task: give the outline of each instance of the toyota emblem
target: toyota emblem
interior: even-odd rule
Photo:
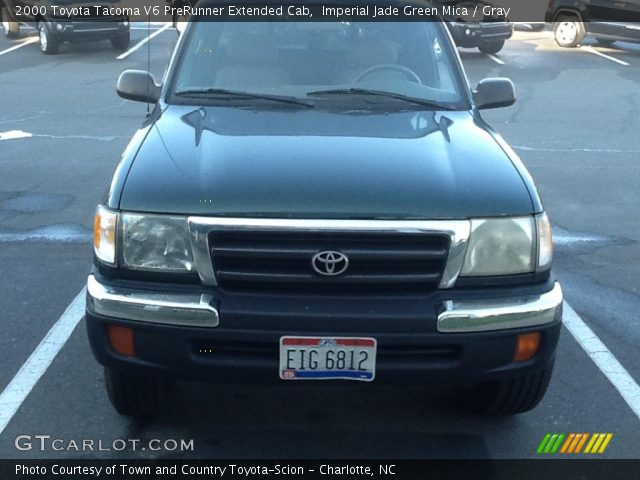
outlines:
[[[318,274],[326,276],[336,276],[342,274],[347,270],[349,262],[347,256],[337,251],[322,251],[313,256],[311,263],[313,268]]]

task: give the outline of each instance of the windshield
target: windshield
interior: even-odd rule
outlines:
[[[201,21],[193,24],[174,73],[169,101],[181,103],[251,105],[259,103],[282,106],[285,100],[297,99],[305,103],[288,102],[289,106],[339,107],[365,109],[383,106],[387,108],[462,109],[468,107],[452,51],[443,47],[446,41],[440,25],[432,23],[401,23],[381,22],[363,23],[258,22],[254,23]]]

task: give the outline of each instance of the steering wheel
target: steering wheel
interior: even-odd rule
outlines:
[[[412,70],[404,66],[399,65],[395,64],[379,64],[381,65],[376,65],[367,69],[357,76],[357,77],[353,82],[354,84],[360,82],[362,79],[371,74],[378,71],[389,70],[394,70],[403,73],[408,79],[412,80],[421,85],[422,83],[419,76]]]

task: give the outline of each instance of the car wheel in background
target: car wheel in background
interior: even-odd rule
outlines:
[[[38,31],[40,48],[43,53],[48,55],[52,55],[57,53],[59,48],[59,41],[52,36],[50,31],[45,22],[39,22],[37,25]]]
[[[122,370],[105,367],[105,383],[109,399],[117,412],[123,415],[139,418],[156,416],[167,412],[170,386],[170,381],[154,377],[137,374]]]
[[[128,49],[130,45],[130,33],[128,30],[127,32],[111,38],[110,40],[113,47],[116,51],[124,51]]]
[[[3,4],[0,8],[0,17],[2,22],[2,26],[5,36],[9,38],[18,38],[20,31],[20,26],[19,22],[14,21],[10,19],[9,13]]]
[[[494,54],[499,52],[504,46],[506,40],[495,40],[491,41],[485,41],[480,44],[478,48],[482,53],[489,54]]]
[[[546,368],[527,375],[523,375],[494,382],[481,384],[473,387],[465,401],[476,412],[487,415],[512,415],[526,412],[536,407],[545,395],[552,375],[553,363]]]
[[[560,16],[554,24],[554,36],[556,43],[560,46],[569,48],[578,46],[582,41],[584,39],[585,31],[584,25],[577,16]]]

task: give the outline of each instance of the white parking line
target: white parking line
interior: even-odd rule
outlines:
[[[84,315],[85,301],[85,288],[83,288],[52,327],[11,381],[0,395],[0,435],[28,396],[36,384],[51,364],[61,349],[70,337],[73,331]]]
[[[25,41],[18,44],[5,50],[1,51],[0,52],[0,56],[1,56],[16,50],[30,44],[34,43],[38,41],[38,37],[30,37],[25,40]]]
[[[117,57],[118,60],[121,60],[127,57],[144,45],[152,39],[173,26],[169,23],[160,28],[156,30],[151,34],[146,37],[131,48],[122,54]]]
[[[33,137],[32,133],[19,130],[12,130],[10,131],[0,132],[0,141],[20,139]]]
[[[605,345],[568,304],[565,302],[563,308],[563,323],[575,339],[596,365],[609,380],[613,385],[634,413],[640,420],[640,387]]]
[[[505,62],[496,56],[492,54],[486,54],[487,56],[488,57],[498,64],[503,65],[505,64]]]
[[[594,54],[607,59],[624,66],[629,66],[630,64],[626,62],[605,54],[601,52],[590,46],[586,46],[581,48],[581,50]]]
[[[172,22],[157,22],[151,21],[153,22],[132,22],[130,25],[130,29],[135,30],[144,30],[148,29],[148,24],[152,27],[162,27],[168,24],[172,26]]]

